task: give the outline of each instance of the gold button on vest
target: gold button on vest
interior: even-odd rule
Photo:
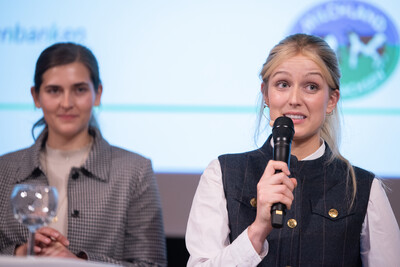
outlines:
[[[335,209],[330,209],[328,213],[331,218],[336,218],[338,215],[338,211]]]
[[[287,222],[288,227],[293,228],[295,228],[297,225],[297,221],[294,219],[289,219]]]
[[[256,198],[252,198],[250,201],[250,203],[252,207],[256,207],[257,206],[257,202]]]

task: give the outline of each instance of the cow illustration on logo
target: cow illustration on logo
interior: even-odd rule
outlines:
[[[301,15],[300,18],[292,29],[290,33],[304,33],[316,35],[324,38],[335,51],[337,53],[342,73],[341,86],[341,96],[346,99],[361,97],[379,88],[390,76],[393,72],[399,60],[399,34],[394,24],[384,12],[370,4],[359,1],[331,1],[316,6]]]

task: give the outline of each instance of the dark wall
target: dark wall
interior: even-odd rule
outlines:
[[[400,226],[400,178],[398,179],[384,179],[384,183],[388,186],[387,194],[391,205],[397,220],[397,221]]]

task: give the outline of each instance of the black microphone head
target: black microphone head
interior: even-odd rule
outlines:
[[[294,130],[294,126],[293,121],[288,117],[282,116],[277,118],[274,122],[272,132],[273,137],[275,142],[279,140],[284,139],[290,143],[291,143],[292,140],[295,132]]]

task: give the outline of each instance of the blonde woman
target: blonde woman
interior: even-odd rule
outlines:
[[[282,115],[291,118],[294,124],[295,132],[291,148],[290,169],[286,163],[273,160],[273,141],[271,135],[260,149],[244,153],[223,155],[211,162],[201,177],[193,202],[187,226],[186,242],[190,258],[187,266],[396,266],[400,261],[400,235],[398,226],[385,193],[379,180],[370,172],[353,166],[339,153],[337,141],[339,134],[337,104],[340,98],[340,72],[335,54],[325,41],[317,37],[303,34],[295,34],[284,39],[272,49],[261,71],[263,101],[261,108],[268,107],[271,122]],[[279,230],[271,226],[271,206],[279,201],[288,207],[283,227]]]

